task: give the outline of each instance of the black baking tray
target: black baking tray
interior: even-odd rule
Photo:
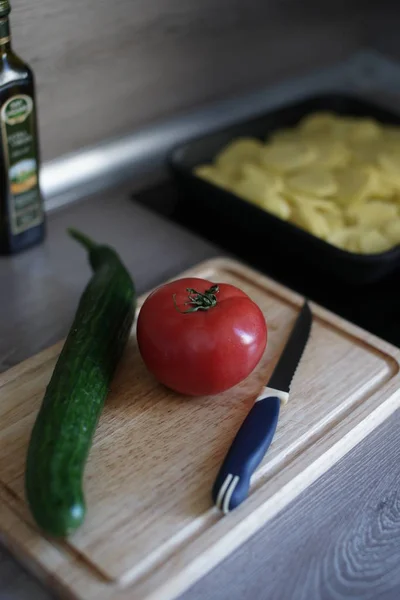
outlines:
[[[230,236],[242,240],[243,245],[252,246],[254,251],[261,253],[261,267],[263,255],[266,262],[282,258],[293,261],[293,268],[315,269],[355,284],[368,284],[379,281],[395,271],[400,271],[400,245],[383,253],[367,255],[348,252],[332,245],[289,222],[282,220],[235,195],[194,175],[193,168],[199,164],[211,162],[217,153],[232,140],[240,136],[251,136],[263,140],[275,131],[295,125],[305,116],[319,110],[331,111],[340,115],[363,116],[372,117],[383,123],[400,125],[400,115],[370,100],[352,95],[336,93],[309,97],[213,132],[186,142],[174,148],[167,159],[168,165],[180,190],[179,211],[180,218],[188,224],[193,223],[204,232],[222,232],[229,228]]]

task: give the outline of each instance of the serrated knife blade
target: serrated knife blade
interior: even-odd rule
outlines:
[[[292,380],[300,362],[311,331],[312,321],[312,313],[307,301],[305,301],[278,361],[268,382],[259,395],[238,431],[222,464],[212,489],[212,498],[217,507],[224,513],[230,512],[245,500],[248,495],[251,477],[267,452],[275,433],[279,417],[281,404],[287,402]]]

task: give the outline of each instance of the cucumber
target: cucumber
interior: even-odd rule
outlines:
[[[32,430],[26,458],[25,479],[25,494],[30,511],[39,528],[49,535],[65,538],[81,526],[85,519],[86,509],[83,487],[84,471],[94,435],[114,373],[128,340],[134,319],[136,306],[136,293],[133,281],[114,249],[104,245],[99,245],[74,229],[69,229],[70,235],[84,246],[88,252],[93,274],[82,295],[72,324],[57,361]]]

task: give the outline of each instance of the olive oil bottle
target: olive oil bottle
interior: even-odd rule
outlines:
[[[45,235],[45,215],[39,180],[40,164],[34,75],[32,71],[13,51],[11,47],[9,16],[11,10],[9,0],[0,0],[0,254],[10,254],[18,252],[42,241]]]

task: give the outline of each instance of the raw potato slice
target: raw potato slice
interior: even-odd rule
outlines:
[[[370,171],[362,168],[359,168],[355,167],[349,167],[339,170],[335,174],[335,176],[338,186],[337,192],[335,198],[338,204],[345,206],[350,204],[362,202],[369,194],[372,188],[372,175]]]
[[[345,244],[344,249],[350,252],[357,253],[361,252],[360,242],[360,238],[364,235],[364,230],[361,231],[355,228],[356,229],[351,229],[348,233],[347,239]]]
[[[398,141],[390,140],[386,141],[385,139],[385,143],[380,145],[380,154],[387,154],[391,155],[395,157],[399,157],[400,155],[400,140]]]
[[[337,122],[337,118],[335,114],[328,111],[319,111],[303,118],[299,125],[299,129],[301,133],[307,133],[305,134],[314,133],[327,133],[331,132],[334,128]]]
[[[376,198],[383,199],[393,199],[396,189],[390,179],[386,174],[386,173],[376,167],[372,166],[369,169],[372,177],[371,182],[370,195]]]
[[[280,194],[276,193],[269,193],[265,198],[260,204],[264,209],[278,217],[284,220],[288,220],[291,215],[291,209],[288,203]]]
[[[381,170],[380,173],[382,180],[384,180],[386,185],[391,185],[393,189],[395,192],[395,194],[400,192],[400,172],[396,172],[392,171],[392,172],[384,170]]]
[[[361,141],[357,140],[352,142],[348,146],[350,150],[353,162],[362,165],[373,165],[377,164],[378,157],[382,150],[382,147],[380,142],[376,140],[371,140]]]
[[[360,237],[364,234],[364,229],[355,226],[349,227],[343,227],[331,232],[327,237],[327,241],[332,244],[339,248],[353,252],[360,252],[360,248],[359,241]]]
[[[400,181],[400,154],[381,152],[378,157],[378,161],[383,170],[389,174],[391,178],[398,179],[398,177]]]
[[[383,134],[385,142],[385,143],[390,144],[388,145],[393,144],[394,146],[398,145],[400,148],[400,127],[398,126],[384,125],[383,128]]]
[[[359,236],[349,236],[344,247],[344,249],[350,252],[356,253],[360,253],[360,251]]]
[[[194,169],[194,173],[199,177],[207,181],[225,189],[231,189],[232,185],[230,178],[216,168],[214,165],[200,165]]]
[[[217,156],[215,161],[218,168],[231,170],[234,167],[238,167],[244,163],[259,163],[260,154],[262,149],[264,146],[261,141],[250,137],[241,137],[229,143]]]
[[[240,197],[246,200],[259,205],[262,201],[266,190],[264,185],[259,183],[260,181],[250,178],[243,178],[236,183],[233,188],[233,192]]]
[[[302,194],[286,188],[283,193],[292,203],[297,204],[303,204],[312,208],[317,209],[326,214],[341,215],[341,210],[332,200],[323,198],[319,198],[314,196]]]
[[[400,244],[400,219],[397,219],[397,220],[389,222],[384,226],[383,232],[385,235],[393,245],[397,245]]]
[[[349,163],[351,157],[351,153],[344,143],[337,140],[329,141],[323,140],[318,140],[310,141],[310,146],[315,151],[316,156],[312,163],[312,167],[324,167],[328,168],[343,167]]]
[[[317,168],[313,166],[303,170],[287,178],[287,186],[293,190],[319,197],[323,197],[332,196],[337,190],[337,184],[331,172],[322,168]]]
[[[340,214],[336,214],[328,212],[323,213],[328,225],[330,233],[329,235],[335,231],[343,228],[345,225],[343,216],[339,213]]]
[[[278,191],[281,186],[281,179],[273,174],[266,173],[257,167],[252,166],[248,166],[244,171],[244,177],[238,181],[233,190],[237,195],[286,220],[290,217],[291,211],[289,204],[279,193]]]
[[[352,206],[347,209],[346,214],[350,221],[359,225],[366,229],[371,228],[378,228],[390,220],[398,220],[398,213],[397,206],[392,203],[376,200],[372,200],[360,206],[356,205]]]
[[[273,176],[270,175],[257,168],[253,169],[248,168],[245,175],[238,180],[233,186],[234,193],[245,199],[257,204],[262,204],[269,195],[277,193],[278,180],[274,180]]]
[[[251,164],[244,164],[239,170],[239,174],[241,178],[246,179],[253,179],[258,182],[260,186],[265,186],[266,191],[279,192],[283,190],[283,180],[278,174],[269,172],[261,167]]]
[[[327,237],[327,241],[333,245],[340,248],[345,249],[349,238],[350,234],[347,228],[341,228],[329,233]]]
[[[215,166],[216,169],[219,173],[221,177],[232,184],[235,181],[239,179],[240,175],[240,163],[231,162],[227,162],[220,165],[216,163]]]
[[[384,252],[392,247],[392,243],[381,233],[377,230],[374,229],[369,231],[365,231],[363,235],[359,238],[360,249],[362,253],[368,254],[372,254]]]
[[[352,125],[350,132],[350,136],[352,140],[365,141],[378,139],[382,134],[382,128],[375,120],[366,118],[359,121],[355,121]]]
[[[293,221],[296,225],[321,238],[325,238],[331,232],[327,221],[324,215],[323,215],[315,209],[309,206],[299,205],[295,207],[293,214]]]
[[[339,140],[348,144],[349,140],[351,139],[354,126],[357,122],[356,118],[349,116],[336,116],[333,125],[331,129],[330,134],[333,139]]]
[[[269,212],[306,230],[310,233],[348,251],[358,253],[377,252],[400,243],[400,126],[384,125],[371,118],[341,115],[328,111],[319,111],[304,117],[298,124],[273,132],[262,142],[256,138],[243,136],[232,141],[221,150],[212,165],[201,165],[197,170],[198,175]]]
[[[261,155],[261,161],[264,166],[271,170],[283,173],[291,171],[303,167],[312,162],[316,155],[316,153],[308,146],[300,142],[296,143],[287,142],[283,143],[279,142],[266,146]]]
[[[268,144],[290,143],[296,143],[299,139],[298,133],[295,128],[287,128],[285,129],[279,130],[273,133],[267,137],[266,142]]]

